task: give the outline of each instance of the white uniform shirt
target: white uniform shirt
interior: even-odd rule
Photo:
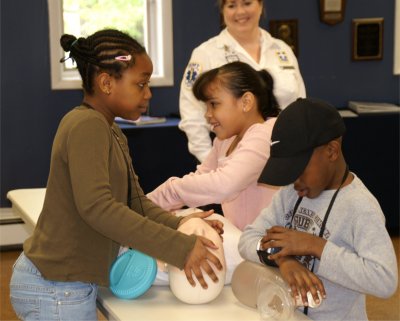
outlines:
[[[211,140],[209,135],[210,127],[205,118],[206,107],[204,103],[197,100],[192,93],[192,87],[199,74],[214,68],[219,67],[229,62],[238,61],[246,62],[256,70],[265,69],[270,73],[274,81],[274,92],[279,104],[282,109],[298,98],[306,96],[304,83],[301,75],[296,57],[290,47],[283,41],[272,37],[268,32],[260,28],[261,36],[261,50],[260,61],[258,64],[237,41],[225,29],[217,36],[210,39],[194,49],[181,83],[180,98],[180,111],[181,119],[179,128],[185,132],[188,138],[188,147],[190,152],[201,162],[205,159],[211,148]]]

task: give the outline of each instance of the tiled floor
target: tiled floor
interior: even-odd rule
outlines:
[[[0,317],[0,321],[11,321],[18,320],[15,315],[10,304],[9,295],[9,282],[11,274],[11,269],[14,262],[19,254],[19,251],[9,251],[7,252],[0,252],[0,273],[1,277]],[[400,320],[400,292],[398,288],[394,296],[388,299],[380,299],[369,296],[367,298],[367,310],[369,319],[378,321],[387,320]],[[397,255],[398,265],[399,263],[399,241],[400,237],[392,237],[393,242]],[[99,311],[99,320],[106,320],[103,315]]]

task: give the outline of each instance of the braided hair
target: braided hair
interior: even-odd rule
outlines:
[[[94,90],[93,85],[93,79],[97,73],[103,71],[108,73],[117,79],[122,77],[122,72],[135,64],[135,56],[146,53],[145,48],[129,35],[120,31],[112,29],[106,29],[97,32],[86,38],[81,37],[77,39],[74,35],[65,34],[61,36],[60,43],[65,52],[69,52],[69,56],[60,60],[62,62],[69,58],[73,59],[76,63],[79,72],[83,82],[83,89],[89,94],[93,94]],[[130,59],[119,60],[114,58],[121,56],[127,57],[130,55]]]
[[[269,117],[275,117],[279,115],[280,111],[279,105],[273,93],[273,77],[265,70],[257,71],[245,62],[236,61],[236,62],[229,63],[208,71],[200,75],[193,87],[193,94],[198,100],[206,102],[209,98],[206,92],[209,84],[215,81],[219,81],[219,84],[230,91],[234,97],[238,99],[243,96],[246,92],[250,92],[256,97],[257,103],[257,107],[263,118],[266,119]]]

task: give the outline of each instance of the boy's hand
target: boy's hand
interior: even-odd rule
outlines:
[[[293,297],[300,295],[305,306],[308,306],[307,293],[309,290],[313,297],[314,301],[318,304],[320,301],[317,291],[319,291],[321,295],[325,300],[326,294],[324,286],[322,282],[315,274],[310,271],[294,258],[290,257],[284,257],[277,261],[281,274],[283,278],[289,285],[291,289]]]
[[[207,283],[205,282],[201,268],[205,271],[214,282],[218,282],[218,278],[210,264],[211,261],[217,269],[221,270],[223,267],[219,259],[206,248],[208,247],[214,249],[218,248],[213,242],[206,238],[201,236],[197,236],[197,239],[194,247],[190,253],[184,267],[184,271],[187,279],[192,286],[197,286],[193,278],[193,273],[201,285],[205,289],[207,289]]]
[[[270,255],[269,259],[273,260],[277,260],[283,257],[293,255],[311,255],[320,259],[324,247],[326,243],[326,240],[308,233],[286,228],[279,226],[275,226],[265,231],[266,235],[262,238],[261,245],[263,249],[280,247],[281,249],[278,253]]]
[[[223,222],[222,222],[218,220],[211,219],[213,220],[207,220],[205,219],[214,213],[214,210],[211,210],[207,211],[202,211],[196,212],[186,216],[180,221],[179,226],[186,222],[187,221],[192,218],[201,218],[215,230],[221,237],[224,232],[223,227]]]

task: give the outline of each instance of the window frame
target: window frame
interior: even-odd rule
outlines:
[[[394,25],[395,23],[394,32],[394,64],[393,71],[394,75],[400,75],[400,38],[399,40],[400,34],[400,0],[396,0],[395,3],[395,20]],[[400,96],[399,98],[399,103],[400,101]]]
[[[172,23],[172,0],[146,0],[147,14],[145,20],[148,26],[149,34],[145,34],[145,40],[148,46],[145,45],[146,49],[154,64],[154,70],[158,70],[159,74],[153,74],[151,78],[151,87],[164,86],[174,86],[173,71],[173,39],[172,32],[173,28]],[[77,69],[71,70],[65,70],[64,65],[59,62],[60,58],[66,55],[60,45],[59,40],[63,32],[63,11],[62,0],[48,0],[49,32],[51,83],[52,90],[77,89],[82,89],[82,81]]]

